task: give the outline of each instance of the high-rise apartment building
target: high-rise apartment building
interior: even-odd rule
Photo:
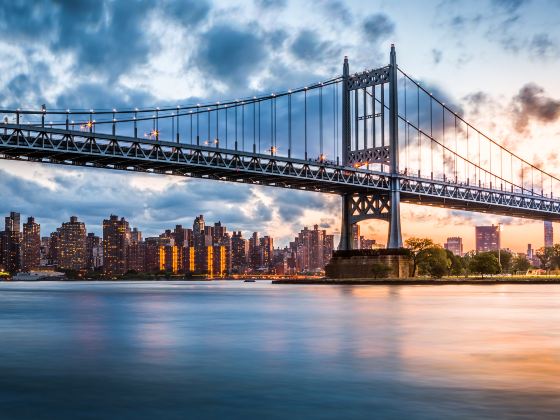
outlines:
[[[232,232],[231,243],[231,257],[232,273],[245,273],[247,269],[248,262],[249,248],[249,244],[247,240],[243,238],[241,232]]]
[[[102,266],[102,257],[103,253],[102,248],[102,242],[101,238],[93,233],[88,233],[86,239],[86,268],[89,270],[94,270]]]
[[[498,250],[501,248],[500,241],[500,233],[499,226],[476,226],[475,230],[476,240],[476,252],[485,252],[489,251]]]
[[[131,239],[131,232],[129,224],[124,217],[120,219],[115,215],[111,215],[110,218],[103,221],[103,270],[106,275],[121,275],[126,273],[127,269],[127,255],[128,249]]]
[[[547,247],[552,247],[554,246],[553,233],[553,225],[551,221],[544,221],[544,246]]]
[[[36,223],[33,217],[29,217],[26,223],[23,224],[22,254],[22,271],[29,271],[38,269],[40,265],[41,255],[41,248],[40,225]]]
[[[5,230],[0,234],[1,242],[2,265],[6,271],[13,273],[21,270],[21,245],[22,237],[20,227],[20,214],[16,212],[11,212],[10,215],[5,218]]]
[[[86,268],[87,264],[86,251],[86,228],[84,222],[79,222],[77,216],[72,216],[69,222],[64,222],[59,230],[58,247],[58,261],[57,265],[59,269],[66,270],[73,270],[78,271]]]
[[[463,245],[462,238],[460,237],[449,237],[448,236],[447,241],[444,245],[444,248],[452,252],[454,255],[461,256],[463,255]]]
[[[287,264],[293,272],[307,272],[312,271],[314,272],[323,270],[325,265],[330,261],[334,247],[334,235],[327,235],[325,230],[321,230],[317,224],[312,230],[306,227],[300,231],[297,237],[290,244],[289,248],[291,255],[288,259]]]

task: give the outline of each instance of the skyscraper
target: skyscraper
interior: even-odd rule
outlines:
[[[476,244],[476,252],[485,252],[489,251],[498,250],[501,248],[500,241],[500,235],[499,226],[475,226]]]
[[[36,223],[33,217],[28,217],[27,223],[23,224],[22,258],[22,270],[25,271],[35,270],[40,267],[41,250],[40,225]]]
[[[554,243],[553,238],[553,225],[551,221],[544,221],[544,246],[547,247],[553,247]]]
[[[454,254],[458,256],[462,256],[463,254],[463,247],[462,238],[460,237],[449,237],[448,236],[447,241],[444,245],[444,248],[450,251]]]
[[[103,221],[103,270],[106,275],[121,275],[127,272],[127,253],[131,238],[131,233],[128,221],[123,218],[119,219],[117,215],[111,215],[110,218]]]
[[[7,272],[15,273],[21,269],[21,240],[22,240],[20,228],[20,214],[16,212],[11,212],[10,215],[5,218],[5,230],[1,233],[2,243],[2,264]]]
[[[73,270],[78,271],[86,268],[87,263],[86,252],[86,228],[84,222],[79,222],[77,216],[72,216],[69,222],[64,222],[59,230],[58,264],[58,268],[64,270]]]

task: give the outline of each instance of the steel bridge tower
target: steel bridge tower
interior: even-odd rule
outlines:
[[[350,250],[353,246],[353,225],[362,220],[371,219],[385,220],[389,223],[387,247],[392,249],[403,247],[400,222],[399,152],[398,133],[398,101],[396,51],[394,45],[391,45],[390,62],[388,66],[358,74],[350,75],[348,60],[345,56],[343,67],[342,96],[342,165],[347,166],[360,166],[373,163],[389,166],[388,181],[390,187],[388,192],[354,193],[345,193],[342,197],[342,220],[340,250]],[[380,145],[376,141],[376,118],[380,118]],[[388,84],[389,104],[385,106],[385,84]],[[386,119],[388,127],[388,145],[385,141],[385,123]],[[362,144],[359,144],[359,136],[360,125],[363,125]],[[378,90],[380,98],[375,98]],[[367,121],[372,120],[371,128]],[[372,108],[368,115],[368,106]],[[368,141],[372,140],[371,148]],[[352,142],[354,136],[354,148]]]

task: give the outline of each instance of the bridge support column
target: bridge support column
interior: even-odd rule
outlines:
[[[391,249],[403,247],[400,222],[400,196],[399,173],[398,108],[397,70],[395,45],[391,45],[390,60],[390,79],[389,83],[390,103],[389,109],[390,113],[389,129],[390,143],[390,165],[391,175],[390,184],[391,198],[389,228],[389,233],[387,247]]]
[[[351,209],[352,205],[352,195],[346,194],[342,196],[342,212],[341,235],[340,242],[338,248],[340,250],[349,250],[353,248],[352,219],[352,213]]]

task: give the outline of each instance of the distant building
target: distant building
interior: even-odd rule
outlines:
[[[534,256],[532,245],[532,244],[529,243],[527,247],[527,258],[530,260],[532,260]]]
[[[94,270],[102,265],[102,258],[99,262],[99,255],[102,254],[102,242],[101,238],[93,233],[88,233],[86,240],[86,268],[89,270]]]
[[[544,246],[547,247],[553,247],[554,243],[553,238],[553,225],[551,221],[544,221]]]
[[[334,247],[334,235],[327,235],[325,230],[319,229],[319,225],[314,225],[313,230],[306,227],[300,231],[298,235],[289,246],[289,250],[291,255],[286,258],[286,266],[295,273],[300,272],[313,272],[322,271],[325,265],[330,261]]]
[[[131,232],[128,221],[126,221],[124,217],[120,219],[115,215],[111,215],[110,218],[103,221],[103,270],[106,275],[121,275],[127,272],[127,255],[128,249],[131,239]]]
[[[461,256],[463,255],[463,245],[462,238],[460,237],[449,237],[448,236],[447,241],[444,245],[444,248],[452,252],[454,255]]]
[[[499,226],[476,226],[475,230],[476,242],[476,252],[485,252],[492,251],[500,249],[500,235]]]
[[[242,237],[242,233],[240,231],[232,233],[231,242],[231,258],[232,272],[241,274],[246,272],[248,263],[249,248],[249,244],[247,240]]]
[[[352,249],[361,249],[360,227],[358,223],[352,225],[352,236],[353,240]]]
[[[59,230],[58,247],[58,261],[57,265],[59,269],[66,270],[73,270],[78,271],[86,268],[86,228],[84,222],[79,222],[77,216],[72,216],[69,222],[64,222]]]
[[[28,271],[35,270],[39,268],[41,260],[41,248],[40,225],[36,223],[33,217],[29,217],[26,223],[23,224],[22,256],[22,271]]]
[[[10,215],[5,218],[5,229],[0,235],[1,241],[0,248],[1,260],[0,262],[6,271],[14,273],[21,270],[21,245],[22,237],[20,229],[20,214],[16,212],[11,212]]]

